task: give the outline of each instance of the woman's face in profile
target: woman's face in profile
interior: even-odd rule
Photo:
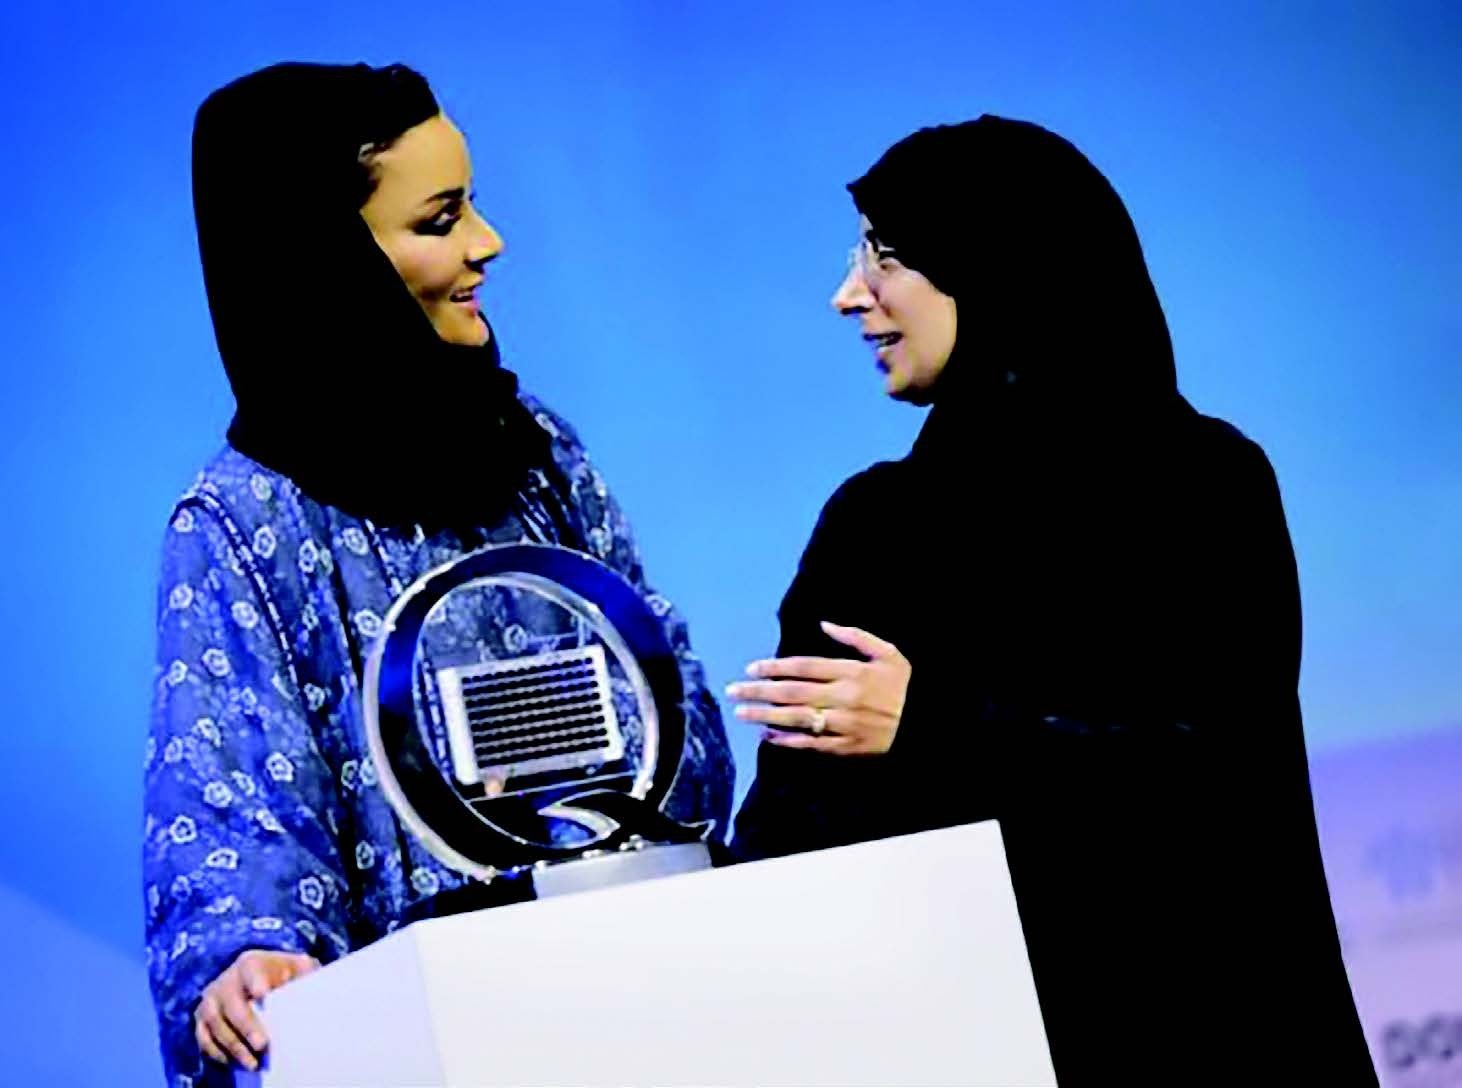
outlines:
[[[485,264],[500,253],[504,244],[494,229],[480,217],[471,202],[472,166],[463,135],[445,116],[440,114],[406,131],[392,146],[374,156],[371,164],[377,187],[360,211],[377,241],[443,341],[476,346],[485,343],[489,333],[481,317],[476,292],[483,280]]]
[[[859,219],[859,242],[850,260],[849,271],[830,302],[843,316],[858,317],[864,339],[873,350],[878,368],[885,377],[885,391],[890,397],[919,404],[930,402],[934,387],[953,350],[956,333],[956,308],[954,299],[938,290],[925,276],[899,262],[896,252],[880,242],[866,215]]]

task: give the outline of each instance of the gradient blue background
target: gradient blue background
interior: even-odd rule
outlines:
[[[1074,139],[1113,179],[1137,222],[1176,342],[1181,388],[1202,410],[1231,419],[1265,446],[1279,471],[1300,561],[1308,620],[1303,688],[1312,750],[1461,724],[1462,370],[1462,212],[1462,9],[1453,4],[790,4],[752,0],[737,4],[601,2],[487,5],[200,3],[22,5],[0,15],[5,105],[0,121],[6,347],[0,375],[4,682],[9,701],[0,801],[0,953],[6,966],[0,1081],[124,1085],[158,1078],[139,948],[140,765],[150,687],[157,546],[171,503],[219,442],[232,405],[215,350],[196,259],[189,193],[189,135],[194,108],[214,86],[277,59],[404,61],[423,69],[472,142],[482,207],[509,245],[483,299],[526,384],[575,421],[634,519],[655,581],[683,607],[714,681],[725,682],[774,643],[773,612],[822,501],[850,471],[906,450],[921,416],[884,400],[869,354],[826,306],[856,229],[843,184],[914,126],[993,112],[1036,120]],[[304,193],[295,246],[278,257],[333,275],[331,254],[314,249]],[[917,577],[922,542],[912,524],[900,550],[869,558],[893,575]],[[750,737],[737,737],[744,790],[751,764]]]

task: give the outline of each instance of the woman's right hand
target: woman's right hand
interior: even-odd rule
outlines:
[[[195,1036],[203,1054],[226,1065],[231,1057],[247,1070],[258,1069],[258,1057],[268,1045],[268,1037],[251,1003],[258,1000],[293,979],[317,969],[320,965],[314,958],[304,954],[253,949],[241,953],[204,991],[195,1014]]]

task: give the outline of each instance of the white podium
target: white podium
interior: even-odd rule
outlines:
[[[272,994],[263,1010],[272,1041],[264,1088],[399,1088],[403,1086],[732,1084],[863,1085],[1052,1085],[1055,1081],[997,824],[989,822],[717,870],[692,873],[418,923]]]

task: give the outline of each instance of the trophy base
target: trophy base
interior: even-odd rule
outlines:
[[[712,868],[713,864],[710,848],[704,841],[684,844],[652,845],[546,865],[532,873],[535,898],[545,898]]]
[[[459,914],[711,868],[731,862],[724,847],[718,843],[695,842],[675,844],[649,845],[562,861],[486,883],[474,880],[456,889],[442,892],[407,907],[401,919],[402,926],[421,920]]]

